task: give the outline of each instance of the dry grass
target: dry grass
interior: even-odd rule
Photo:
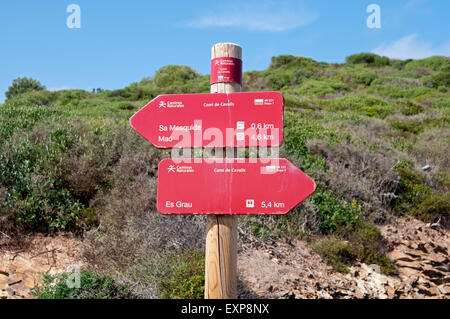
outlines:
[[[191,250],[202,246],[204,242],[205,220],[200,216],[163,216],[156,211],[157,165],[161,157],[160,152],[148,146],[144,152],[125,154],[118,163],[113,176],[113,188],[106,194],[99,194],[93,202],[99,211],[100,223],[99,228],[88,232],[88,248],[84,254],[91,265],[101,268],[107,273],[115,276],[132,285],[134,293],[142,297],[154,297],[157,293],[156,283],[159,274],[167,265],[160,264],[165,254],[172,249]]]
[[[339,146],[332,146],[321,140],[310,140],[307,144],[308,150],[313,154],[321,156],[325,161],[326,168],[325,172],[318,172],[318,178],[337,194],[344,199],[349,202],[355,199],[363,204],[363,210],[368,220],[379,222],[384,221],[394,198],[399,180],[397,174],[393,169],[398,159],[394,156],[372,151],[367,148],[360,147],[350,143]]]

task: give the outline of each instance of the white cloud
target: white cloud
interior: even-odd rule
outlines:
[[[268,31],[277,32],[292,29],[309,24],[318,19],[319,15],[314,11],[308,9],[300,3],[293,4],[284,2],[282,3],[271,1],[244,2],[236,2],[234,6],[230,7],[223,7],[217,10],[219,12],[207,12],[188,23],[188,26],[197,28],[220,27],[236,27],[253,30],[262,31]]]
[[[411,34],[389,44],[383,44],[371,51],[374,53],[392,58],[399,59],[406,59],[410,58],[415,59],[420,59],[436,55],[450,56],[450,41],[436,46],[419,38],[418,34]]]

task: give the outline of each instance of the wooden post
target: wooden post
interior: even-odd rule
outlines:
[[[205,299],[233,299],[237,298],[237,216],[233,215],[207,215],[207,221],[206,225],[207,229],[205,260]],[[223,57],[230,57],[242,59],[242,50],[240,46],[230,43],[218,43],[212,47],[211,59]],[[215,83],[211,85],[210,93],[220,93],[241,92],[241,83],[230,83]],[[227,156],[230,150],[234,153],[234,149],[227,149]]]

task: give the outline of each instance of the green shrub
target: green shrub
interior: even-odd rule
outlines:
[[[425,67],[431,70],[435,71],[439,71],[449,65],[450,63],[446,57],[440,56],[433,56],[431,57],[419,60],[413,60],[409,62],[405,65],[405,70],[407,71],[415,69],[419,67]]]
[[[153,84],[157,87],[159,91],[165,94],[176,93],[198,93],[198,86],[203,83],[204,79],[198,72],[187,66],[167,65],[157,70],[153,79]]]
[[[311,200],[318,209],[318,211],[323,220],[320,226],[321,231],[326,234],[333,233],[338,229],[347,225],[351,225],[360,219],[361,208],[355,200],[350,204],[343,202],[336,198],[330,190],[317,189],[315,193],[311,196]]]
[[[446,92],[447,88],[449,88],[450,86],[450,72],[440,72],[440,73],[433,75],[430,78],[431,85],[433,88],[437,88],[439,89],[440,87],[444,88],[443,92]]]
[[[394,99],[402,99],[406,98],[410,99],[420,97],[418,96],[429,94],[427,93],[435,92],[435,90],[427,87],[402,88],[398,86],[392,85],[387,85],[383,86],[372,87],[368,88],[368,92],[372,93],[376,93],[384,97]]]
[[[166,256],[167,271],[159,279],[159,294],[162,298],[179,299],[201,299],[204,295],[204,279],[205,273],[204,269],[205,263],[204,254],[197,251],[190,251],[185,253],[176,252],[170,253]]]
[[[303,95],[303,94],[307,95],[323,97],[323,96],[334,93],[340,91],[345,91],[349,88],[347,85],[341,82],[335,81],[320,81],[312,79],[303,82],[300,87],[296,91],[296,95]]]
[[[387,116],[395,113],[394,106],[390,103],[380,98],[376,97],[372,95],[350,95],[341,98],[337,98],[326,102],[327,108],[331,111],[343,111],[354,112],[358,114],[372,117],[373,116],[380,118],[384,118]]]
[[[272,57],[270,67],[269,65],[269,70],[271,70],[278,69],[282,67],[287,68],[297,68],[314,67],[318,67],[322,65],[322,64],[310,58],[302,57],[298,57],[290,55],[282,55],[278,56]]]
[[[450,210],[450,194],[448,191],[442,194],[439,193],[426,184],[425,178],[422,173],[415,171],[408,166],[402,165],[404,166],[397,166],[396,170],[400,177],[400,181],[397,201],[396,199],[395,211],[408,213],[426,222],[435,221],[440,217],[444,217],[447,218]]]
[[[381,247],[381,241],[382,237],[379,229],[375,224],[361,220],[359,220],[350,227],[348,226],[340,230],[343,237],[347,239],[353,252],[357,257],[359,261],[368,265],[375,264],[379,266],[382,273],[387,274],[395,274],[396,270],[386,254],[380,251]]]
[[[37,80],[30,78],[25,77],[21,78],[18,78],[14,79],[12,83],[8,88],[8,89],[5,93],[6,98],[9,99],[17,96],[21,94],[34,91],[38,91],[45,90],[45,86],[44,86]]]
[[[129,102],[121,102],[117,103],[118,108],[121,110],[133,110],[137,107],[135,105]]]
[[[400,69],[400,70],[404,69],[405,65],[414,60],[412,59],[405,59],[407,60],[403,60],[397,61],[393,63],[392,62],[392,67],[396,69]]]
[[[346,62],[349,64],[366,64],[370,66],[377,66],[375,67],[385,66],[390,64],[390,59],[386,57],[384,57],[371,53],[359,53],[361,54],[356,54],[346,57]]]
[[[402,114],[408,116],[416,115],[424,111],[424,109],[420,104],[407,100],[403,101],[398,101]]]
[[[118,299],[129,298],[128,286],[116,283],[114,279],[110,277],[97,274],[84,270],[79,273],[80,277],[80,284],[79,288],[75,286],[76,281],[74,277],[78,274],[76,272],[60,274],[56,276],[44,275],[44,281],[42,286],[37,286],[32,289],[32,294],[39,299]]]
[[[267,82],[271,90],[279,90],[286,86],[289,86],[290,84],[290,76],[287,74],[272,74],[267,78]]]
[[[380,251],[381,235],[379,229],[372,223],[359,220],[351,224],[339,228],[337,232],[338,237],[334,236],[315,242],[310,245],[313,250],[324,258],[325,261],[337,271],[345,273],[348,272],[348,266],[357,260],[368,265],[375,264],[379,266],[381,273],[390,275],[398,273],[387,255]]]
[[[299,98],[293,95],[288,94],[284,94],[284,107],[287,108],[291,108],[298,109],[296,108],[305,109],[315,109],[316,104],[310,100],[304,99]]]
[[[36,107],[47,106],[51,106],[51,101],[49,97],[49,92],[41,90],[42,91],[32,91],[26,92],[11,98],[6,101],[3,107],[13,107],[17,108],[25,106]]]
[[[437,99],[432,102],[432,107],[438,109],[445,109],[445,108],[449,109],[450,107],[450,97],[443,97]]]
[[[348,272],[348,264],[356,260],[356,257],[347,243],[341,240],[337,239],[324,239],[312,244],[311,246],[312,250],[323,257],[327,264],[333,267],[334,270],[339,272],[346,273]]]
[[[53,103],[58,103],[58,102],[62,105],[67,105],[75,100],[79,101],[80,100],[85,99],[92,96],[93,94],[87,91],[83,90],[77,90],[73,89],[75,90],[62,90],[49,92],[49,98],[52,102]]]
[[[431,192],[431,193],[424,196],[418,195],[419,198],[417,206],[411,207],[410,214],[421,220],[425,222],[433,222],[437,221],[440,217],[448,218],[450,210],[450,192],[447,192],[442,195],[435,192]]]
[[[353,83],[357,84],[361,84],[367,86],[369,86],[372,82],[378,78],[378,74],[373,72],[364,72],[357,74],[357,75],[355,79],[353,79]]]
[[[109,177],[111,173],[111,169],[119,160],[126,145],[135,135],[126,127],[111,124],[104,126],[90,126],[78,121],[67,122],[62,121],[49,124],[40,124],[29,132],[23,132],[13,136],[0,145],[0,185],[4,187],[9,195],[7,200],[3,202],[1,214],[11,220],[19,227],[32,230],[47,231],[67,230],[77,232],[81,226],[88,228],[96,224],[96,211],[93,207],[89,208],[91,200],[95,197],[98,192],[107,190],[110,186]]]
[[[413,134],[417,134],[423,131],[423,127],[421,121],[419,120],[412,119],[410,120],[397,120],[391,121],[391,127],[395,130],[412,133]]]
[[[343,132],[341,132],[323,127],[320,123],[311,120],[307,114],[301,117],[289,111],[285,111],[284,118],[285,129],[284,134],[284,143],[283,150],[284,150],[293,155],[299,160],[299,166],[302,170],[323,169],[324,162],[319,158],[310,154],[305,143],[310,139],[317,138],[322,138],[335,143],[339,143],[343,138]]]

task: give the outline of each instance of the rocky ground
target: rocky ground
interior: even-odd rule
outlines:
[[[239,297],[244,298],[441,298],[450,299],[450,285],[449,256],[450,238],[447,230],[438,225],[428,225],[410,218],[400,218],[380,228],[389,250],[388,256],[395,262],[398,272],[398,276],[386,276],[379,273],[376,265],[355,264],[350,267],[348,275],[335,272],[320,257],[309,249],[306,242],[296,240],[289,243],[264,243],[260,248],[242,247],[238,257],[239,283]],[[0,298],[31,298],[30,289],[42,282],[43,274],[55,275],[70,270],[74,265],[82,267],[82,241],[69,235],[50,237],[35,235],[24,240],[20,245],[8,246],[0,241]]]
[[[52,237],[47,237],[39,234],[28,237],[22,238],[20,245],[8,245],[9,238],[4,238],[0,243],[0,299],[8,298],[13,299],[32,298],[31,289],[42,282],[44,274],[54,275],[62,273],[74,267],[82,267],[81,259],[82,243],[81,241],[69,235],[60,235]]]
[[[380,274],[377,265],[356,264],[350,267],[348,274],[337,273],[324,263],[321,257],[311,252],[305,241],[294,241],[289,244],[274,243],[265,245],[261,248],[245,249],[241,252],[238,258],[238,265],[240,280],[240,297],[247,298],[397,298],[441,298],[450,299],[449,247],[450,242],[448,231],[444,231],[442,227],[427,225],[419,221],[408,218],[401,218],[388,225],[383,226],[381,230],[390,251],[388,255],[395,263],[398,270],[398,276],[387,276]]]

